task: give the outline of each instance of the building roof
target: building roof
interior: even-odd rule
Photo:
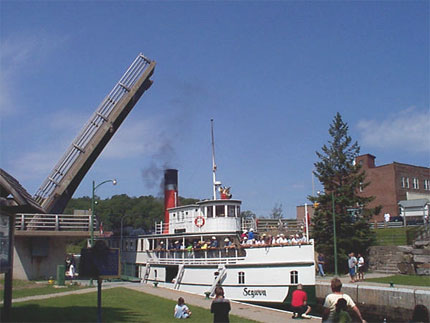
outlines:
[[[404,200],[398,202],[399,205],[405,208],[412,207],[423,207],[427,204],[430,203],[430,200],[425,198],[421,198],[423,199]]]
[[[10,213],[26,212],[37,213],[46,213],[44,209],[36,202],[35,202],[31,196],[21,185],[15,178],[2,169],[0,167],[0,208]]]

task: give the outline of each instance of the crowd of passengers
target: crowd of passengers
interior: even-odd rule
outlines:
[[[282,233],[275,236],[263,234],[260,236],[255,234],[252,228],[248,231],[245,229],[241,235],[241,241],[240,239],[241,246],[249,247],[260,246],[265,246],[288,245],[296,245],[307,244],[307,239],[305,235],[301,233],[296,233],[298,234],[286,236]]]
[[[246,230],[241,234],[240,239],[237,243],[232,242],[227,236],[220,245],[217,238],[214,235],[210,240],[204,241],[196,239],[191,241],[185,241],[185,244],[178,240],[169,242],[167,246],[165,245],[164,241],[160,241],[155,250],[160,251],[168,250],[177,251],[182,250],[190,252],[196,250],[208,250],[221,249],[240,248],[287,245],[300,245],[308,243],[305,235],[301,233],[298,233],[294,235],[286,236],[283,234],[279,234],[275,236],[263,234],[261,235],[256,234],[252,228],[248,231]]]

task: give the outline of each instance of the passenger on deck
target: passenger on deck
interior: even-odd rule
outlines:
[[[255,236],[254,238],[254,231],[253,233],[254,229],[252,228],[251,227],[248,233],[248,241],[252,242],[250,243],[252,244],[254,240]]]
[[[212,240],[210,243],[210,247],[213,248],[218,248],[218,242],[215,236],[214,237],[213,235]]]
[[[243,237],[243,239],[241,243],[242,246],[244,246],[248,245],[247,240],[249,239],[247,237]]]
[[[164,247],[164,243],[165,242],[161,241],[158,246],[157,246],[155,250],[158,251],[164,250],[165,248]]]
[[[224,247],[228,248],[233,246],[232,245],[232,244],[229,238],[225,238],[224,241]]]
[[[244,230],[240,237],[241,239],[241,243],[243,241],[245,237],[248,238],[247,234],[247,230]]]
[[[179,250],[180,249],[180,245],[178,240],[177,239],[174,243],[174,249]]]

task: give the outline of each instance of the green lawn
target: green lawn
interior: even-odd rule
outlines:
[[[425,286],[430,287],[430,277],[428,276],[403,275],[396,275],[392,276],[377,278],[366,279],[366,281],[371,282],[386,283],[388,284],[393,281],[394,285],[402,285],[421,286]]]
[[[88,288],[85,286],[80,286],[74,285],[72,286],[68,285],[63,288],[56,288],[52,285],[45,283],[37,283],[30,281],[17,280],[13,280],[12,289],[12,297],[13,299],[25,297],[29,296],[50,294],[70,291],[84,288]],[[4,282],[5,281],[1,281],[0,294],[0,299],[2,302],[4,295],[3,290]]]
[[[103,306],[102,318],[103,322],[178,322],[178,320],[173,318],[173,313],[176,302],[172,300],[168,300],[151,295],[123,288],[115,288],[111,289],[103,290],[102,297],[102,308]],[[31,301],[13,304],[11,316],[12,322],[97,322],[97,293],[87,293],[89,294],[63,296],[37,301]],[[193,314],[187,322],[213,322],[213,317],[208,309],[188,305]],[[230,322],[234,323],[245,322],[255,322],[249,320],[230,315]]]
[[[397,227],[395,228],[383,228],[374,230],[376,235],[376,241],[375,245],[383,246],[386,245],[407,245],[412,244],[417,234],[423,227]]]

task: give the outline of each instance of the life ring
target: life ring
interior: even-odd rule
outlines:
[[[194,219],[196,220],[194,221],[196,226],[200,228],[200,227],[204,226],[205,222],[205,220],[202,216],[198,216]]]

